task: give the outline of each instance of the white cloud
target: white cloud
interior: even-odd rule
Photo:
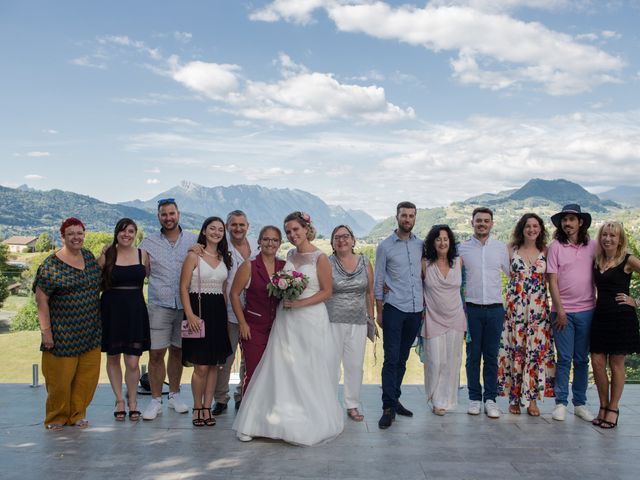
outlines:
[[[41,175],[37,174],[28,174],[23,177],[27,180],[41,180],[45,178]]]
[[[144,153],[165,171],[182,172],[185,168],[198,169],[211,184],[253,182],[282,187],[291,186],[295,178],[295,186],[350,208],[361,208],[375,216],[389,216],[398,201],[409,199],[424,207],[449,204],[478,194],[519,187],[531,178],[566,178],[589,188],[603,185],[640,184],[640,110],[616,113],[582,111],[569,115],[545,118],[527,118],[475,117],[455,123],[427,124],[422,128],[406,130],[373,129],[366,132],[297,132],[294,136],[286,129],[274,129],[245,141],[234,129],[202,132],[138,134],[130,137],[128,149]]]
[[[149,173],[156,174],[156,175],[160,173],[160,169],[157,167],[153,167],[155,168],[149,169],[144,170],[145,173]]]
[[[50,152],[44,151],[31,151],[26,153],[26,155],[30,157],[46,157],[50,156]]]
[[[231,93],[237,90],[239,81],[237,73],[240,69],[238,65],[210,63],[199,61],[194,61],[190,62],[185,65],[180,65],[178,60],[175,56],[170,59],[173,79],[194,91],[201,93],[214,100],[221,100]]]
[[[160,183],[160,180],[156,178],[149,178],[146,180],[146,184],[151,185],[155,185]]]
[[[394,7],[381,1],[322,1],[305,3],[299,8],[293,8],[297,1],[275,1],[261,11],[264,15],[252,15],[252,19],[274,21],[280,19],[308,24],[308,18],[315,9],[324,8],[340,31],[364,33],[373,37],[399,41],[434,51],[458,51],[458,58],[451,61],[455,77],[463,83],[475,84],[483,88],[500,89],[523,84],[541,84],[550,95],[567,95],[587,91],[600,84],[619,81],[616,77],[624,66],[623,60],[591,45],[580,44],[569,35],[551,30],[536,22],[524,22],[502,13],[494,13],[471,8],[476,4],[489,5],[489,2],[440,2],[443,6],[429,4],[424,8],[408,5]],[[533,1],[497,2],[503,6],[523,6],[553,8],[560,7],[563,2]]]
[[[92,56],[88,55],[83,55],[85,56],[78,57],[71,60],[70,59],[70,63],[77,66],[100,69],[103,70],[107,68],[106,63]]]
[[[412,107],[404,109],[386,101],[383,87],[357,85],[341,83],[330,73],[311,72],[306,66],[294,62],[288,55],[281,53],[278,59],[282,80],[270,83],[243,79],[238,74],[240,67],[236,65],[227,65],[195,61],[181,66],[177,57],[171,58],[174,79],[189,88],[205,95],[210,99],[220,101],[225,105],[222,109],[231,114],[249,119],[289,125],[304,125],[317,124],[336,119],[354,119],[361,122],[374,123],[396,121],[415,117]]]
[[[189,126],[198,126],[199,123],[187,118],[175,117],[155,118],[144,117],[138,118],[132,120],[138,123],[164,124],[170,125]]]
[[[132,39],[126,35],[108,35],[97,38],[99,43],[105,45],[114,45],[132,48],[146,54],[155,60],[161,60],[162,56],[158,49],[148,47],[143,41]]]
[[[43,133],[52,134],[58,134],[59,132],[57,130],[53,129],[43,129],[42,131]]]
[[[321,0],[276,0],[267,6],[251,13],[250,19],[257,21],[274,22],[282,19],[296,23],[303,24],[309,24],[312,20],[311,13],[317,8],[334,3],[333,1]]]
[[[188,32],[184,32],[177,31],[173,32],[173,38],[180,42],[185,43],[189,43],[192,39],[193,35]]]
[[[571,0],[431,0],[429,3],[430,6],[464,6],[483,11],[496,12],[510,11],[520,8],[526,8],[548,10],[557,10],[567,8],[572,4]]]

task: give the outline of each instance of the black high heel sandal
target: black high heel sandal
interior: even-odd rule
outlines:
[[[592,421],[592,425],[596,426],[600,426],[604,418],[603,416],[601,419],[600,415],[600,412],[605,411],[605,416],[606,414],[607,407],[601,406],[599,408],[598,416],[594,419]]]
[[[192,424],[196,427],[201,427],[205,426],[205,421],[203,417],[205,416],[200,413],[205,409],[203,408],[193,408],[191,413],[196,413],[197,411],[197,416],[194,418],[192,418]]]
[[[114,409],[113,415],[114,415],[116,421],[124,421],[126,418],[127,412],[124,410],[116,410]],[[115,408],[117,408],[118,406],[119,401],[116,400],[115,404]],[[124,406],[124,400],[120,401],[122,402]]]
[[[616,427],[618,423],[619,415],[619,409],[613,409],[606,408],[604,409],[608,412],[616,413],[616,417],[615,422],[613,422],[603,419],[600,423],[599,427],[603,429],[612,429]]]

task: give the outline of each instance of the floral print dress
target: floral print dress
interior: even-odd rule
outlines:
[[[546,260],[544,253],[540,252],[534,264],[528,265],[515,249],[510,264],[510,279],[507,290],[507,307],[498,360],[498,391],[501,396],[508,395],[510,404],[528,406],[530,401],[554,396],[555,366],[547,288],[545,280]]]

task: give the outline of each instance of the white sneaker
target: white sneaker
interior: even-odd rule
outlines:
[[[564,421],[566,417],[567,408],[565,405],[561,404],[556,404],[556,405],[552,413],[552,419],[556,420],[557,421]]]
[[[481,407],[482,405],[480,401],[476,401],[470,400],[469,403],[467,413],[470,415],[479,415],[481,411]]]
[[[586,406],[587,405],[581,405],[579,406],[575,406],[574,409],[574,414],[583,420],[588,422],[592,422],[595,417],[592,413]]]
[[[486,415],[490,418],[495,419],[500,418],[501,413],[498,407],[495,402],[496,401],[491,400],[487,400],[485,403],[484,408]]]
[[[153,398],[149,404],[144,411],[142,415],[143,420],[154,420],[157,416],[162,414],[162,404],[161,400]]]
[[[238,440],[239,440],[242,442],[248,442],[253,440],[253,437],[238,432],[237,435]]]
[[[175,392],[173,393],[169,393],[168,407],[174,409],[178,413],[187,413],[189,410],[189,408],[180,398],[179,392]]]

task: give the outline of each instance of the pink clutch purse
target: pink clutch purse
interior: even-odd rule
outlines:
[[[183,320],[181,324],[181,338],[205,338],[205,324],[203,319],[199,319],[199,331],[189,331],[188,320]]]
[[[203,319],[199,318],[199,331],[190,331],[189,329],[188,320],[183,320],[181,324],[181,338],[205,338],[205,323]],[[198,316],[200,317],[202,309],[201,306],[201,290],[200,267],[199,263],[200,261],[199,259],[197,264],[198,286]]]

